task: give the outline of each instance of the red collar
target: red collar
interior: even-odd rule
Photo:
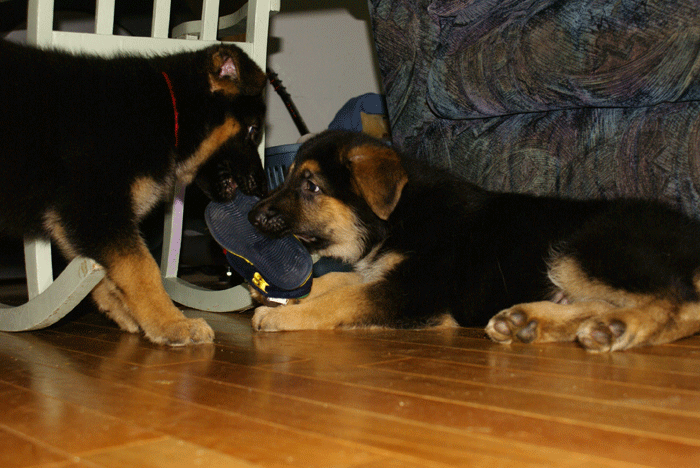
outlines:
[[[167,73],[163,71],[162,74],[165,80],[169,90],[171,97],[174,115],[174,125],[175,145],[176,149],[178,145],[179,123],[178,116],[177,104],[175,95],[171,81]]]

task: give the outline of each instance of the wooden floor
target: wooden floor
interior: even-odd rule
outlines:
[[[700,467],[700,338],[694,337],[672,345],[608,355],[588,354],[574,345],[502,346],[489,342],[480,330],[426,331],[357,331],[257,333],[250,330],[250,314],[188,313],[206,318],[218,334],[214,345],[175,349],[152,345],[137,336],[121,332],[99,314],[91,311],[45,331],[0,335],[0,467],[119,467],[361,467],[365,468],[574,466],[579,467]]]

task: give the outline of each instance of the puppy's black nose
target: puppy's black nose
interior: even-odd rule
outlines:
[[[259,230],[264,232],[270,229],[271,220],[279,216],[279,213],[270,205],[263,203],[259,203],[248,213],[248,218],[251,224]]]

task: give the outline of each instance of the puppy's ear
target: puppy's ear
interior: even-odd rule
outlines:
[[[233,96],[241,94],[248,95],[260,94],[266,85],[266,76],[258,66],[238,47],[231,45],[210,48],[209,63],[208,67],[210,87],[212,92],[220,91]]]
[[[218,77],[221,79],[229,79],[233,81],[239,81],[238,65],[234,62],[233,58],[226,56],[221,56],[221,64],[218,68]]]
[[[353,148],[347,158],[354,178],[356,188],[375,214],[386,221],[395,208],[400,198],[403,189],[408,180],[408,176],[401,164],[400,157],[392,148],[370,145]]]

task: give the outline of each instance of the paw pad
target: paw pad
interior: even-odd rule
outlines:
[[[522,342],[527,343],[534,341],[537,336],[537,326],[538,326],[537,322],[533,320],[521,329],[516,333],[516,337]]]
[[[578,336],[578,340],[582,346],[591,351],[608,351],[618,348],[617,343],[624,334],[627,328],[625,323],[616,319],[612,319],[608,322],[598,321],[592,321],[583,325],[579,331]]]
[[[488,335],[495,341],[506,343],[512,342],[513,340],[525,343],[529,343],[533,341],[537,338],[538,330],[538,324],[536,320],[530,320],[525,312],[519,310],[509,309],[499,313],[491,319],[486,329]]]

